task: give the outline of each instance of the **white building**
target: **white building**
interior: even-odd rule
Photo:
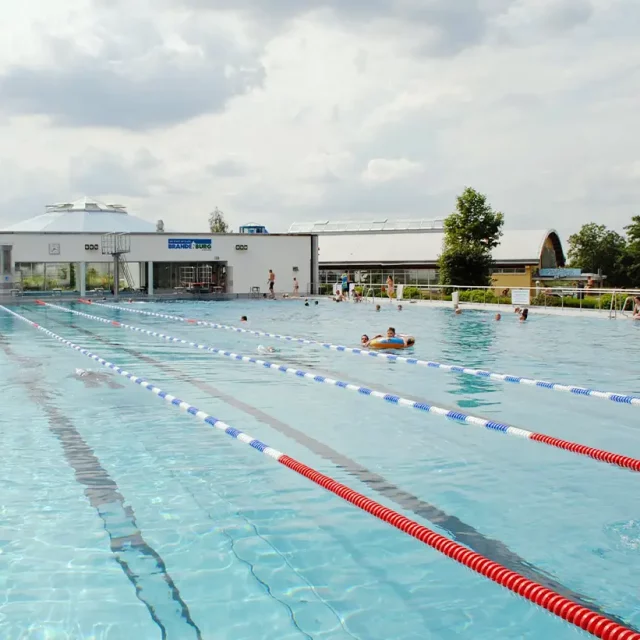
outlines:
[[[315,291],[317,286],[317,237],[312,234],[226,234],[167,232],[160,220],[157,225],[129,215],[123,205],[107,205],[91,199],[48,206],[44,214],[19,223],[0,231],[0,274],[3,289],[22,288],[26,290],[77,290],[82,296],[92,289],[109,289],[113,283],[114,273],[118,273],[120,286],[139,287],[151,294],[163,292],[179,292],[185,289],[242,294],[266,291],[269,268],[276,274],[275,293],[292,292],[293,278],[297,278],[301,293]],[[116,249],[127,250],[117,259],[112,255]]]
[[[418,219],[412,220],[346,221],[326,221],[293,223],[288,233],[309,233],[319,236],[319,254],[320,282],[326,292],[328,285],[338,281],[344,271],[354,275],[357,283],[366,273],[368,283],[382,284],[390,274],[396,284],[415,285],[430,285],[438,282],[438,261],[444,247],[444,219]],[[492,252],[493,261],[492,282],[496,288],[529,287],[537,280],[552,280],[560,274],[573,279],[587,279],[580,275],[580,270],[564,269],[565,257],[560,237],[554,229],[530,230],[506,229]]]

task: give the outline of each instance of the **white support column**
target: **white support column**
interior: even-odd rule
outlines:
[[[149,296],[153,295],[154,282],[153,279],[153,261],[148,261],[147,282],[148,294]]]
[[[79,291],[81,297],[86,297],[86,262],[79,262],[79,277],[78,275],[79,282]]]

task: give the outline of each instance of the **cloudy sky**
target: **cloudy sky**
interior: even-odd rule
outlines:
[[[556,227],[565,236],[586,221],[601,221],[619,229],[640,209],[640,4],[637,0],[106,0],[25,0],[4,4],[0,24],[0,221],[5,224],[43,212],[45,204],[87,195],[127,204],[131,212],[178,230],[205,230],[208,211],[219,205],[234,227],[250,220],[265,223],[272,230],[285,230],[293,220],[441,217],[452,209],[456,193],[468,185],[485,192],[511,228]]]

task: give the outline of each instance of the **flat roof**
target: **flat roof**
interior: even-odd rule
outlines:
[[[444,219],[401,219],[391,220],[385,219],[370,220],[338,221],[295,222],[289,227],[289,232],[304,232],[317,234],[338,233],[361,233],[403,231],[441,231],[444,227]]]
[[[335,233],[319,235],[319,262],[321,266],[377,265],[392,264],[435,264],[443,250],[444,232],[420,231],[416,232]],[[556,255],[556,260],[559,265],[564,265],[565,259],[560,239],[554,230],[505,230],[499,244],[492,252],[495,263],[534,264],[539,263],[543,247],[548,237],[552,241]]]

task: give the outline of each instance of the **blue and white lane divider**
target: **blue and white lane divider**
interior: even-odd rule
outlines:
[[[303,344],[318,346],[331,350],[362,356],[368,356],[389,361],[423,366],[444,371],[495,380],[507,383],[517,384],[555,391],[570,393],[578,396],[589,397],[607,400],[622,404],[640,406],[640,397],[624,393],[601,391],[579,386],[556,383],[519,376],[497,373],[484,370],[437,362],[401,356],[393,354],[350,347],[290,336],[252,330],[200,320],[183,318],[178,316],[127,308],[119,306],[99,303],[88,300],[82,300],[83,303],[119,310],[220,329]]]
[[[62,337],[0,304],[0,309],[115,372],[167,402],[181,409],[262,453],[335,495],[477,573],[504,587],[594,636],[603,640],[640,640],[640,634],[572,601],[561,595],[501,565],[375,501],[343,484],[250,436],[164,391],[147,380],[133,374]]]
[[[336,380],[322,375],[239,354],[142,328],[78,311],[54,304],[37,301],[38,304],[99,322],[160,338],[169,342],[182,344],[234,360],[255,364],[264,368],[355,392],[364,396],[374,397],[395,405],[403,406],[438,415],[453,421],[483,427],[491,431],[543,443],[551,446],[583,455],[618,466],[640,472],[640,460],[614,453],[512,426],[506,424],[451,410],[422,402],[418,402],[395,395],[343,381]]]

